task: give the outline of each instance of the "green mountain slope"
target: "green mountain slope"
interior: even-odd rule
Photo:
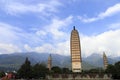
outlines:
[[[31,62],[31,64],[39,63],[44,62],[46,64],[47,64],[47,60],[49,55],[48,53],[42,53],[30,52],[28,53],[22,53],[6,54],[0,55],[0,70],[12,70],[17,69],[15,70],[19,69],[19,68],[24,62],[26,57],[28,57]],[[90,68],[102,67],[103,65],[103,61],[100,55],[94,54],[86,58],[82,58],[82,68],[85,70],[92,69]],[[52,62],[53,66],[66,67],[71,69],[71,61],[70,56],[65,56],[56,54],[52,54]],[[112,63],[114,63],[116,60],[109,58],[108,58],[109,60],[108,61]]]

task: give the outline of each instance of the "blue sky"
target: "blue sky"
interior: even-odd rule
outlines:
[[[120,5],[120,1],[118,0],[28,0],[0,0],[0,54],[8,54],[18,52],[30,52],[49,53],[53,53],[63,55],[70,55],[70,35],[71,31],[74,25],[79,32],[81,42],[82,56],[88,56],[93,53],[97,53],[102,54],[104,50],[108,56],[120,56]]]

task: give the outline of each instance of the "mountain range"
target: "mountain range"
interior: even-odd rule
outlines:
[[[28,58],[31,62],[32,66],[33,65],[37,63],[45,63],[47,66],[47,62],[48,56],[51,54],[47,53],[41,53],[31,52],[27,52],[25,53],[21,53],[5,54],[1,54],[0,57],[0,70],[6,70],[4,71],[8,70],[6,71],[12,70],[16,70],[20,68],[20,67],[24,62],[26,57],[28,57]],[[82,60],[82,66],[84,70],[88,70],[94,68],[103,67],[103,62],[102,55],[94,53],[94,54],[91,55],[87,57],[83,57]],[[57,54],[52,54],[52,65],[55,66],[64,67],[71,68],[71,61],[70,56],[66,56]],[[120,57],[110,58],[109,56],[108,59],[109,64],[113,64],[118,61],[120,60]]]

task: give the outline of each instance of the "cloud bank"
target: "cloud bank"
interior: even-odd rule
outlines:
[[[120,53],[120,48],[119,50],[120,45],[119,40],[120,42],[119,34],[120,36],[120,25],[119,20],[117,20],[118,22],[113,21],[115,19],[112,19],[113,24],[109,23],[111,22],[106,22],[108,23],[100,26],[105,26],[105,29],[102,27],[99,29],[104,31],[104,32],[97,35],[93,35],[87,36],[87,32],[87,30],[89,34],[89,30],[85,29],[86,28],[90,26],[86,24],[81,23],[84,22],[93,22],[99,20],[105,19],[105,18],[113,16],[119,13],[120,11],[120,3],[115,4],[114,6],[108,7],[105,11],[101,12],[94,17],[90,18],[78,16],[77,20],[76,17],[79,14],[84,15],[84,13],[80,12],[76,9],[76,14],[73,9],[77,8],[73,6],[78,6],[78,5],[75,4],[79,2],[75,0],[74,0],[69,3],[70,1],[61,3],[60,0],[49,0],[51,1],[45,0],[28,0],[31,2],[29,2],[25,0],[0,0],[0,50],[0,54],[6,54],[18,52],[29,52],[50,53],[54,53],[64,55],[70,55],[70,37],[71,27],[75,25],[85,26],[83,27],[85,28],[81,27],[77,29],[86,30],[82,32],[86,33],[85,35],[79,32],[80,34],[82,52],[82,56],[88,56],[92,54],[93,53],[97,53],[101,54],[104,50],[108,56],[120,56],[119,51]],[[90,24],[91,27],[92,26],[96,26],[97,29],[96,23],[94,24]],[[106,25],[108,25],[107,27],[108,31],[105,31],[106,27]],[[93,15],[92,14],[94,13],[89,13],[89,10],[87,14]],[[67,3],[67,7],[65,6],[67,2],[70,4],[69,6]],[[80,6],[85,4],[81,4],[79,7],[83,8]],[[43,16],[44,20],[40,18]],[[82,22],[77,21],[79,20],[78,19],[82,21]],[[73,10],[71,11],[66,11],[68,10]],[[97,24],[100,25],[101,23]],[[29,20],[32,19],[34,20]]]
[[[40,30],[44,32],[43,33],[37,34],[36,33],[40,31],[37,31],[34,33],[29,33],[25,32],[21,29],[17,28],[7,24],[0,23],[0,42],[0,53],[2,54],[18,52],[31,52],[48,53],[56,53],[62,55],[70,55],[70,33],[63,32],[59,31],[63,28],[68,26],[72,21],[72,17],[70,16],[62,20],[54,19],[53,22],[49,26],[53,25],[51,26],[53,27],[49,27],[50,32],[49,30],[48,32],[47,26],[42,30]],[[93,53],[98,53],[102,54],[103,51],[105,51],[108,56],[120,56],[119,51],[120,53],[120,42],[119,44],[120,39],[119,34],[120,36],[120,29],[115,29],[117,30],[110,30],[100,34],[92,36],[87,36],[81,33],[80,32],[81,46],[82,52],[82,56],[88,56],[92,54]],[[52,40],[50,42],[45,40],[46,38],[49,34],[51,34],[50,38],[48,38]],[[54,28],[56,28],[54,29],[58,31],[56,32],[57,31],[54,32],[50,30]],[[22,39],[24,39],[29,42],[22,42],[21,38]],[[37,45],[31,45],[35,43],[36,43],[37,41]],[[59,26],[54,26],[57,24],[59,24]],[[43,44],[38,44],[39,43],[40,43],[43,42]],[[43,36],[44,38],[40,37]],[[30,44],[31,42],[32,44]],[[26,36],[23,36],[24,35]]]
[[[82,21],[82,22],[89,23],[87,22],[92,22],[102,19],[112,16],[116,14],[120,13],[120,3],[118,3],[113,6],[108,8],[108,10],[107,8],[105,12],[103,12],[99,13],[96,17],[90,18],[86,18],[79,16],[78,15],[78,19]]]
[[[1,5],[1,9],[7,13],[11,15],[16,15],[27,14],[32,13],[39,14],[43,16],[50,16],[54,13],[58,12],[58,9],[57,8],[62,5],[58,0],[44,1],[33,4],[28,4],[23,1],[22,3],[22,1],[14,0],[9,0],[11,1],[7,0],[5,1],[0,1]]]
[[[105,51],[107,55],[112,56],[120,56],[120,51],[119,46],[120,48],[120,42],[119,44],[120,39],[119,34],[120,36],[120,30],[111,30],[106,32],[105,32],[95,36],[83,36],[81,41],[82,47],[82,52],[88,56],[93,53],[101,53],[101,55],[103,51]]]

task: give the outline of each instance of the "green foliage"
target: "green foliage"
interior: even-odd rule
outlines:
[[[48,72],[48,70],[45,65],[45,64],[40,63],[42,64],[36,64],[33,66],[31,66],[31,64],[29,60],[28,59],[27,57],[24,63],[20,68],[18,71],[18,74],[16,74],[20,77],[19,78],[29,79],[33,78],[37,79],[41,78],[45,78],[45,76]]]
[[[25,62],[18,71],[18,73],[19,77],[27,79],[32,78],[32,69],[30,61],[29,62],[28,58],[26,58]]]
[[[62,73],[69,73],[72,72],[68,69],[70,68],[62,68]]]
[[[99,74],[104,73],[104,70],[101,68],[93,68],[95,69],[85,70],[81,73],[92,73]]]
[[[108,68],[104,71],[107,73],[111,73],[111,74],[116,72],[115,66],[111,64],[110,64],[106,67]]]
[[[90,68],[89,73],[99,73],[99,70],[97,69],[91,69]]]
[[[4,77],[5,75],[5,74],[2,70],[0,73],[0,78]]]
[[[117,62],[113,65],[109,64],[111,65],[108,65],[107,70],[106,68],[105,72],[108,73],[112,74],[112,78],[115,79],[120,79],[120,61]]]
[[[62,74],[66,73],[70,73],[72,72],[68,69],[70,68],[64,68],[66,67],[62,68],[61,68],[58,66],[54,66],[52,67],[50,72],[55,74],[58,73],[59,74],[64,73]]]
[[[45,76],[48,72],[48,70],[44,64],[35,64],[32,69],[33,69],[33,77],[36,79],[41,78],[45,78]]]
[[[53,66],[51,70],[55,73],[62,73],[62,71],[60,67],[56,66],[54,66],[54,68]]]

